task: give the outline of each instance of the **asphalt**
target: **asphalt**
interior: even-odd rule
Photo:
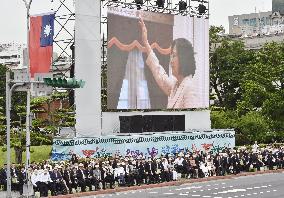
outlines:
[[[222,179],[214,181],[208,181],[192,183],[187,183],[177,186],[170,186],[154,188],[142,189],[128,191],[122,192],[117,192],[108,194],[87,196],[83,198],[131,198],[135,197],[140,198],[161,198],[159,197],[167,198],[188,197],[192,198],[196,197],[205,198],[249,198],[247,197],[256,198],[284,198],[284,171],[279,173],[270,173],[258,175],[243,176],[239,177],[234,177],[226,179]]]

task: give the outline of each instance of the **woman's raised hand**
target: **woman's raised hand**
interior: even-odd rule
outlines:
[[[147,30],[146,26],[141,16],[139,16],[139,23],[141,28],[142,36],[142,40],[143,44],[146,48],[147,53],[150,53],[151,49],[150,45],[148,41]]]

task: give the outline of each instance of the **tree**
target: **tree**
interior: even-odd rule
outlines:
[[[246,50],[242,41],[235,41],[226,37],[220,37],[223,27],[210,27],[210,77],[211,95],[215,96],[217,103],[212,108],[211,117],[212,127],[235,127],[237,136],[237,144],[251,143],[254,139],[260,142],[271,142],[276,139],[284,139],[284,61],[284,43],[268,43],[261,49],[257,51]],[[219,107],[219,111],[213,110]],[[232,114],[235,109],[237,111]]]
[[[210,28],[210,78],[211,94],[215,95],[217,100],[217,105],[226,109],[236,109],[237,105],[237,101],[240,100],[242,92],[240,85],[246,69],[246,65],[252,61],[254,56],[254,52],[246,50],[243,42],[221,37],[218,35],[222,29],[214,26]]]
[[[235,111],[226,110],[228,111],[220,110],[211,110],[211,124],[212,128],[216,129],[220,129],[235,128],[236,122],[236,121],[238,117]]]
[[[279,134],[283,133],[284,129],[284,70],[284,43],[279,43],[271,42],[273,43],[268,43],[261,49],[255,53],[255,62],[249,65],[246,70],[241,85],[241,89],[243,90],[241,98],[238,103],[238,111],[240,115],[244,115],[248,112],[253,111],[257,111],[261,113],[267,120],[270,123],[271,129],[270,133]]]
[[[263,142],[265,141],[269,131],[270,131],[269,124],[265,116],[261,115],[261,113],[254,111],[252,111],[240,117],[237,121],[236,126],[236,130],[239,135],[238,144],[250,144],[254,142],[254,141]]]

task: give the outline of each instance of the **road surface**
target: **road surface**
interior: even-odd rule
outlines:
[[[156,188],[147,189],[113,193],[114,194],[108,194],[92,196],[84,197],[85,198],[179,198],[187,197],[192,198],[258,198],[284,198],[284,172],[280,173],[266,174],[260,175],[248,176],[240,177],[232,179],[228,179],[198,183],[184,184],[180,186],[175,186]]]

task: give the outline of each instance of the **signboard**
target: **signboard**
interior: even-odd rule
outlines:
[[[222,151],[225,148],[233,148],[235,145],[235,131],[213,131],[211,132],[194,132],[172,133],[164,133],[145,135],[132,135],[122,136],[114,135],[89,138],[58,139],[53,139],[52,160],[65,160],[70,159],[72,154],[75,154],[81,157],[99,157],[114,156],[114,154],[125,156],[131,156],[135,158],[139,156],[152,157],[160,156],[161,154],[174,153],[172,154],[179,153],[182,149],[194,152],[198,152],[205,151],[215,153]]]

